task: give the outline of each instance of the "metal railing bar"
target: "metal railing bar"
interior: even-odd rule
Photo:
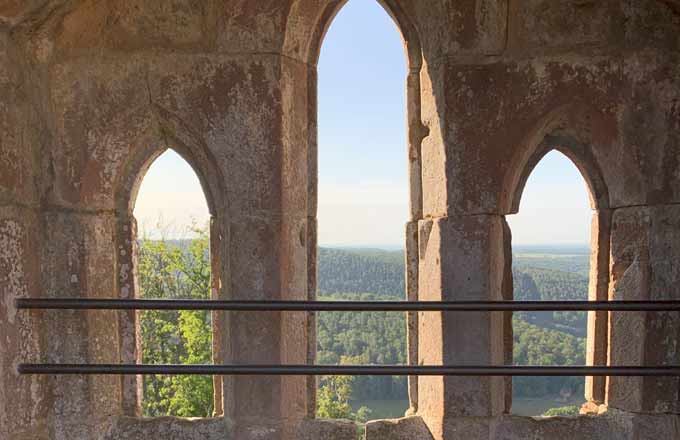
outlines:
[[[443,302],[427,301],[410,302],[406,301],[242,301],[196,300],[134,299],[51,298],[50,298],[20,298],[15,300],[16,309],[69,310],[212,310],[235,311],[299,311],[398,312],[435,311],[466,312],[499,311],[642,311],[660,312],[680,311],[680,301],[493,301],[447,301]]]
[[[557,376],[680,376],[680,366],[639,367],[635,366],[393,366],[319,366],[297,365],[159,365],[137,364],[19,364],[17,370],[22,375],[201,375],[251,375],[255,376],[270,375],[312,376],[343,375],[360,376],[365,375],[382,376]]]

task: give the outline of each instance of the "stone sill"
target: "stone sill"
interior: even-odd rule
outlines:
[[[662,414],[643,414],[631,413],[613,409],[608,409],[597,415],[585,415],[569,417],[528,417],[505,415],[497,417],[461,417],[448,420],[442,428],[444,439],[487,440],[524,440],[528,439],[555,440],[608,440],[612,439],[625,440],[676,439],[680,438],[680,415]],[[433,437],[422,418],[415,416],[402,419],[369,422],[366,427],[366,440],[432,440]]]
[[[592,440],[608,439],[629,440],[680,438],[680,415],[660,414],[640,414],[611,409],[596,415],[585,415],[570,417],[527,417],[507,415],[495,417],[463,417],[450,419],[442,428],[444,439],[487,440],[522,440],[526,439],[559,440],[577,439]],[[117,417],[101,440],[152,440],[156,439],[171,440],[281,440],[286,432],[294,431],[294,440],[357,440],[357,427],[353,422],[337,420],[306,420],[289,429],[274,425],[260,425],[238,426],[225,418],[184,419],[167,417],[146,419],[125,417]],[[371,421],[367,423],[365,440],[432,440],[433,436],[423,419],[417,415],[400,419]]]

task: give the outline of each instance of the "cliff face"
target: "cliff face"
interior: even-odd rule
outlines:
[[[542,299],[537,286],[533,278],[529,274],[515,271],[513,274],[513,278],[515,281],[515,300],[536,301]]]

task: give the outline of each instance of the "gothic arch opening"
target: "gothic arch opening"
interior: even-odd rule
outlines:
[[[406,123],[406,93],[407,63],[400,34],[392,19],[378,3],[353,0],[347,3],[337,14],[326,32],[318,64],[318,153],[315,158],[318,172],[318,212],[317,293],[319,299],[378,300],[404,300],[406,293],[406,281],[404,275],[404,226],[409,220],[409,171],[404,147],[409,145]],[[317,317],[317,364],[403,364],[407,363],[406,316],[398,313],[320,313]],[[407,377],[374,377],[334,378],[326,377],[319,381],[317,395],[317,416],[321,418],[354,418],[358,423],[370,419],[402,417],[409,406]]]
[[[589,296],[589,279],[591,275],[591,246],[598,246],[591,238],[590,188],[573,162],[562,153],[553,150],[536,158],[541,161],[533,164],[522,188],[519,213],[508,217],[508,222],[512,231],[513,295],[514,300],[587,300]],[[512,315],[512,362],[516,365],[585,365],[588,360],[586,354],[589,318],[587,312],[519,312]],[[512,413],[522,415],[577,415],[585,399],[586,384],[584,378],[517,377],[512,380]]]
[[[135,251],[134,265],[135,291],[137,297],[148,299],[210,299],[212,294],[212,267],[210,243],[210,211],[199,179],[191,166],[174,150],[167,150],[152,161],[144,173],[132,204],[137,233],[133,236]],[[213,362],[213,327],[212,316],[208,311],[140,311],[136,316],[138,340],[138,361],[145,364],[209,364]],[[213,377],[185,376],[144,376],[140,387],[141,413],[147,417],[168,416],[191,417],[209,417],[215,413],[215,386]]]

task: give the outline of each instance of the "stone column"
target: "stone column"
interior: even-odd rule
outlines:
[[[613,211],[611,230],[611,272],[609,295],[611,300],[679,300],[680,294],[680,205],[657,205],[620,208]],[[677,313],[665,312],[611,312],[609,324],[609,361],[611,365],[677,365],[679,356],[680,318]],[[673,377],[646,378],[634,377],[611,377],[608,382],[606,400],[610,407],[635,412],[680,413],[680,379]]]
[[[279,263],[280,289],[278,298],[282,300],[304,301],[316,298],[315,276],[310,276],[310,270],[316,270],[316,256],[310,265],[311,254],[316,252],[316,221],[310,216],[310,182],[316,183],[316,177],[311,177],[310,162],[311,142],[316,139],[316,89],[316,76],[308,64],[283,58],[281,68],[281,86],[282,150],[280,167],[281,178],[279,190],[281,194],[281,218]],[[303,312],[281,314],[281,364],[314,364],[316,357],[316,322],[314,313]],[[303,419],[314,418],[316,411],[316,378],[282,376],[281,380],[282,388],[281,413],[286,423],[285,438],[296,439],[297,427]]]
[[[139,288],[136,275],[137,261],[137,223],[132,214],[126,212],[117,216],[116,226],[117,244],[118,244],[115,273],[117,277],[117,288],[116,291],[121,299],[133,299],[139,297]],[[119,316],[118,321],[120,350],[120,362],[129,364],[142,363],[141,339],[138,322],[139,312],[132,310],[118,311]],[[143,390],[143,376],[121,376],[122,386],[122,410],[125,415],[134,417],[142,414],[141,410]]]
[[[406,290],[406,297],[407,301],[418,301],[418,268],[419,264],[418,255],[418,222],[410,222],[406,225],[405,244]],[[418,312],[407,312],[407,347],[408,365],[417,367],[419,354],[418,335]],[[409,376],[408,381],[408,392],[410,404],[408,411],[409,415],[416,414],[418,410],[418,376]]]
[[[318,222],[317,218],[318,208],[318,83],[317,72],[315,68],[309,68],[307,74],[307,100],[306,111],[307,131],[306,135],[307,143],[307,199],[306,203],[307,219],[307,297],[310,300],[317,300],[318,276]],[[310,313],[307,320],[308,348],[307,364],[312,365],[316,363],[317,342],[317,313]],[[317,377],[310,377],[307,385],[308,405],[308,416],[312,419],[316,417],[317,393]]]
[[[290,439],[298,423],[309,416],[308,378],[285,376],[238,376],[224,382],[225,414],[236,423],[236,437],[240,439]],[[303,286],[299,289],[288,288],[284,273],[300,273],[285,250],[290,244],[281,234],[281,221],[252,219],[231,224],[230,266],[231,298],[235,300],[303,300],[307,290]],[[305,364],[308,360],[308,315],[304,313],[252,312],[233,313],[229,320],[228,335],[231,363],[263,365],[282,364]],[[300,243],[300,231],[294,237],[302,255],[306,257],[306,249]],[[307,283],[304,273],[300,278],[302,283]]]
[[[44,215],[45,236],[42,257],[43,291],[47,297],[67,297],[110,298],[115,290],[116,280],[114,272],[116,219],[112,213],[83,212],[69,209],[50,211]],[[118,376],[51,376],[49,380],[55,397],[48,411],[50,438],[56,440],[66,439],[75,440],[98,438],[106,428],[108,418],[122,413],[121,389],[122,379]],[[44,312],[47,339],[43,361],[53,363],[118,363],[120,359],[118,330],[119,314],[115,311],[64,311]]]
[[[41,362],[44,348],[43,325],[43,314],[39,311],[18,311],[14,305],[14,299],[21,297],[37,297],[41,295],[40,282],[40,225],[39,216],[33,209],[9,205],[0,207],[0,336],[0,410],[0,439],[26,438],[37,439],[47,438],[46,418],[52,399],[47,378],[43,376],[20,376],[16,369],[18,363],[25,362]]]
[[[503,300],[511,301],[514,300],[514,291],[512,265],[512,232],[504,216],[502,220],[503,234],[503,274],[501,292]],[[503,363],[506,365],[514,365],[514,341],[513,318],[513,312],[503,312],[503,334],[504,352]],[[505,384],[504,409],[504,413],[510,413],[512,408],[513,377],[504,377]]]
[[[608,300],[610,242],[611,222],[611,209],[600,209],[593,214],[591,225],[591,244],[589,289],[588,300],[593,301],[604,301]],[[588,311],[586,365],[607,366],[608,323],[609,313],[605,311]],[[586,404],[581,409],[585,412],[597,412],[597,406],[605,402],[605,387],[606,377],[585,377],[585,394]]]
[[[229,247],[231,300],[271,300],[279,297],[278,254],[279,245],[278,241],[280,224],[274,221],[250,218],[232,219],[230,226],[230,240]],[[281,387],[280,378],[273,376],[254,377],[240,376],[231,378],[224,386],[225,404],[225,415],[231,418],[236,425],[236,438],[253,439],[257,430],[268,429],[273,433],[277,432],[280,415]],[[270,312],[244,313],[231,314],[227,333],[230,364],[281,364],[280,352],[281,336],[281,314]],[[262,438],[276,438],[267,436]],[[228,388],[229,381],[232,386]]]
[[[19,297],[36,297],[42,294],[41,284],[40,254],[43,243],[38,178],[40,171],[36,153],[44,140],[42,121],[38,112],[41,107],[31,98],[41,89],[27,71],[23,51],[14,41],[9,27],[0,26],[0,116],[0,439],[47,438],[46,426],[47,411],[52,399],[47,378],[39,376],[19,376],[16,369],[18,363],[40,361],[44,349],[43,314],[39,311],[17,311],[13,301]]]
[[[307,222],[307,274],[308,278],[307,285],[307,296],[308,300],[317,300],[317,285],[318,264],[317,260],[318,238],[318,234],[317,221],[315,217],[308,217]],[[312,365],[316,364],[317,343],[317,317],[316,313],[309,313],[307,320],[307,330],[308,340],[307,347],[308,351],[306,365]],[[316,414],[317,396],[317,377],[309,377],[307,386],[308,406],[308,414],[309,418],[315,418]]]
[[[469,215],[422,220],[419,224],[420,261],[419,292],[420,300],[433,301],[486,300],[503,300],[501,295],[505,262],[503,217],[495,215]],[[419,313],[419,364],[426,365],[498,365],[504,362],[503,328],[504,324],[503,312],[438,313]],[[505,406],[505,380],[500,377],[421,377],[419,381],[419,414],[423,416],[436,439],[463,438],[466,432],[463,425],[456,425],[457,417],[487,417],[501,414]]]
[[[406,300],[411,301],[418,301],[418,221],[423,218],[422,158],[421,149],[422,142],[427,130],[423,127],[421,119],[421,99],[420,60],[417,60],[418,64],[410,66],[411,70],[407,77],[406,85],[408,141],[409,207],[409,220],[405,229],[405,254]],[[418,313],[412,312],[407,314],[407,344],[408,348],[407,359],[408,364],[414,366],[418,364]],[[418,409],[418,378],[412,375],[408,380],[408,389],[410,405],[407,414],[415,414]],[[413,64],[416,60],[410,60]]]
[[[311,255],[316,249],[314,218],[310,210],[309,170],[313,122],[309,116],[314,108],[308,87],[314,80],[308,65],[288,59],[275,59],[274,64],[277,68],[278,82],[270,85],[281,98],[266,104],[278,123],[254,127],[270,142],[268,151],[262,150],[256,158],[248,151],[248,162],[256,166],[257,174],[244,177],[251,180],[240,182],[246,192],[258,188],[251,204],[243,204],[240,193],[232,199],[230,207],[229,243],[223,245],[228,249],[230,294],[232,299],[301,301],[313,298],[314,278],[309,276]],[[294,440],[299,426],[314,415],[315,380],[309,377],[293,376],[269,376],[247,377],[232,377],[232,391],[224,387],[225,400],[232,399],[229,410],[225,407],[225,414],[235,422],[235,438],[250,439]],[[315,347],[313,343],[314,316],[305,312],[259,312],[231,314],[228,333],[232,363],[264,365],[289,364],[305,364],[313,362]],[[259,112],[263,103],[255,102],[249,111]],[[239,212],[233,205],[245,206]]]
[[[210,217],[210,252],[211,274],[211,300],[228,300],[229,296],[225,288],[229,271],[225,263],[229,262],[224,253],[225,248],[224,244],[228,242],[227,233],[224,229],[225,225],[221,217]],[[211,315],[212,323],[213,339],[212,356],[214,365],[226,364],[229,353],[229,341],[227,337],[230,316],[229,312],[213,311]],[[225,386],[231,391],[230,377],[213,376],[213,382],[214,392],[213,396],[214,406],[213,416],[223,416],[225,412],[224,392],[225,382],[229,385]]]

